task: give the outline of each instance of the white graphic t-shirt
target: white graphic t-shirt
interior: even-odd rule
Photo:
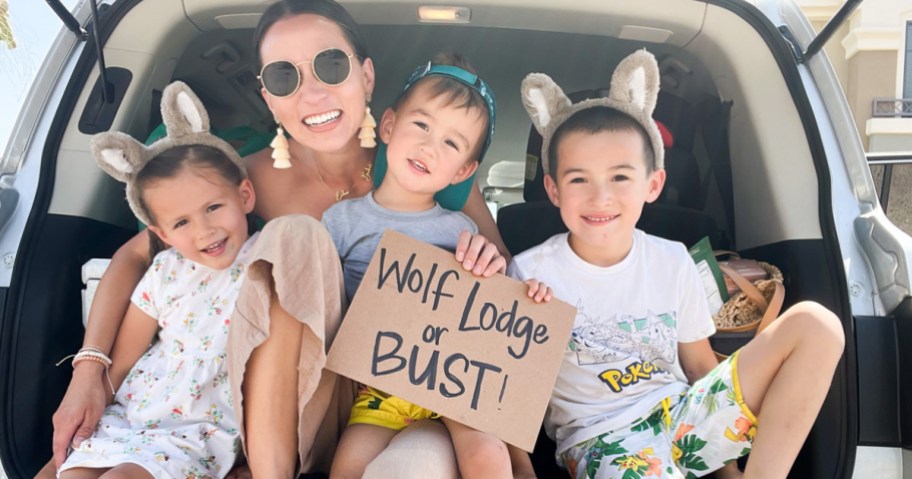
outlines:
[[[558,453],[583,441],[625,426],[644,415],[668,396],[679,394],[689,387],[679,360],[677,345],[708,338],[715,330],[696,267],[682,244],[651,236],[636,229],[631,251],[621,262],[610,267],[599,267],[586,262],[576,255],[569,246],[567,234],[560,234],[514,258],[508,272],[512,277],[522,280],[533,278],[544,282],[552,288],[556,297],[578,308],[571,339],[567,347],[545,418],[546,433],[557,442]]]

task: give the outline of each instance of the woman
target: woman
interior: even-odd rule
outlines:
[[[361,147],[358,138],[374,86],[374,69],[354,21],[342,7],[330,0],[282,0],[264,13],[256,32],[256,45],[262,69],[263,96],[278,124],[290,135],[285,155],[281,144],[246,157],[248,170],[258,196],[255,213],[266,220],[292,214],[303,214],[319,219],[325,209],[341,198],[362,196],[371,190],[375,150]],[[248,461],[255,477],[293,477],[298,466],[305,469],[323,463],[316,450],[332,437],[317,436],[318,424],[298,420],[323,416],[327,426],[332,426],[334,409],[347,410],[346,383],[321,370],[324,341],[331,340],[340,317],[341,302],[338,258],[321,247],[305,248],[286,265],[279,258],[273,263],[267,253],[263,258],[267,303],[244,303],[244,293],[232,321],[232,380],[239,414],[243,413]],[[150,261],[148,235],[143,231],[116,252],[96,294],[83,343],[109,352],[132,291]],[[75,367],[71,384],[54,418],[54,463],[60,464],[70,443],[89,437],[104,407],[103,371],[97,364],[86,361]],[[472,186],[467,198],[457,192],[441,204],[454,203],[477,223],[482,236],[463,235],[456,255],[466,268],[486,272],[502,260],[496,250],[507,251],[477,187]],[[309,323],[287,304],[283,291],[293,292],[306,289],[312,300],[325,306],[315,315],[320,320]],[[307,288],[295,283],[285,290],[273,269],[285,268],[311,271]],[[308,234],[311,240],[295,237],[297,244],[323,244],[325,235],[310,223],[299,221],[291,235]],[[532,474],[527,454],[519,452],[514,455],[524,474]],[[275,169],[273,156],[290,159],[291,169]]]

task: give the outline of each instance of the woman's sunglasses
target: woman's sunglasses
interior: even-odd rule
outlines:
[[[262,69],[258,78],[267,92],[276,97],[286,97],[295,93],[301,84],[303,74],[299,67],[304,64],[309,63],[314,77],[319,81],[330,86],[336,86],[342,84],[349,78],[352,68],[351,58],[355,56],[336,48],[331,48],[317,53],[313,60],[303,61],[296,64],[285,60],[275,61],[265,65]]]

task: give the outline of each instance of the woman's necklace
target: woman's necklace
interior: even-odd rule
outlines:
[[[333,190],[325,181],[316,162],[312,160],[312,166],[318,177],[318,178],[325,188],[334,194],[335,200],[336,202],[340,201],[346,197],[351,193],[351,188],[345,189]],[[368,182],[372,182],[372,170],[373,162],[369,162],[361,171],[360,176],[362,179]]]

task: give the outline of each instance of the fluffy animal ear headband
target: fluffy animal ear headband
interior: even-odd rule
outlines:
[[[239,167],[246,178],[246,169],[242,160],[231,145],[210,133],[210,124],[208,115],[200,100],[186,84],[178,81],[167,86],[163,93],[161,105],[162,116],[167,132],[166,136],[146,146],[124,133],[114,131],[97,134],[91,139],[91,149],[100,168],[119,181],[126,183],[126,196],[128,203],[136,217],[147,225],[152,224],[152,220],[141,207],[140,193],[135,187],[135,179],[148,162],[163,152],[174,147],[190,145],[203,145],[213,147],[220,150]]]
[[[523,104],[529,114],[536,129],[542,135],[543,141],[541,154],[544,171],[548,172],[549,164],[548,150],[554,134],[561,125],[577,112],[589,108],[602,106],[617,110],[629,116],[638,122],[648,134],[655,157],[655,165],[657,169],[664,168],[664,151],[661,135],[652,117],[659,89],[659,73],[657,63],[653,55],[645,50],[640,50],[623,59],[613,73],[608,97],[588,99],[573,104],[559,86],[547,75],[539,73],[529,74],[522,82],[521,92]]]

